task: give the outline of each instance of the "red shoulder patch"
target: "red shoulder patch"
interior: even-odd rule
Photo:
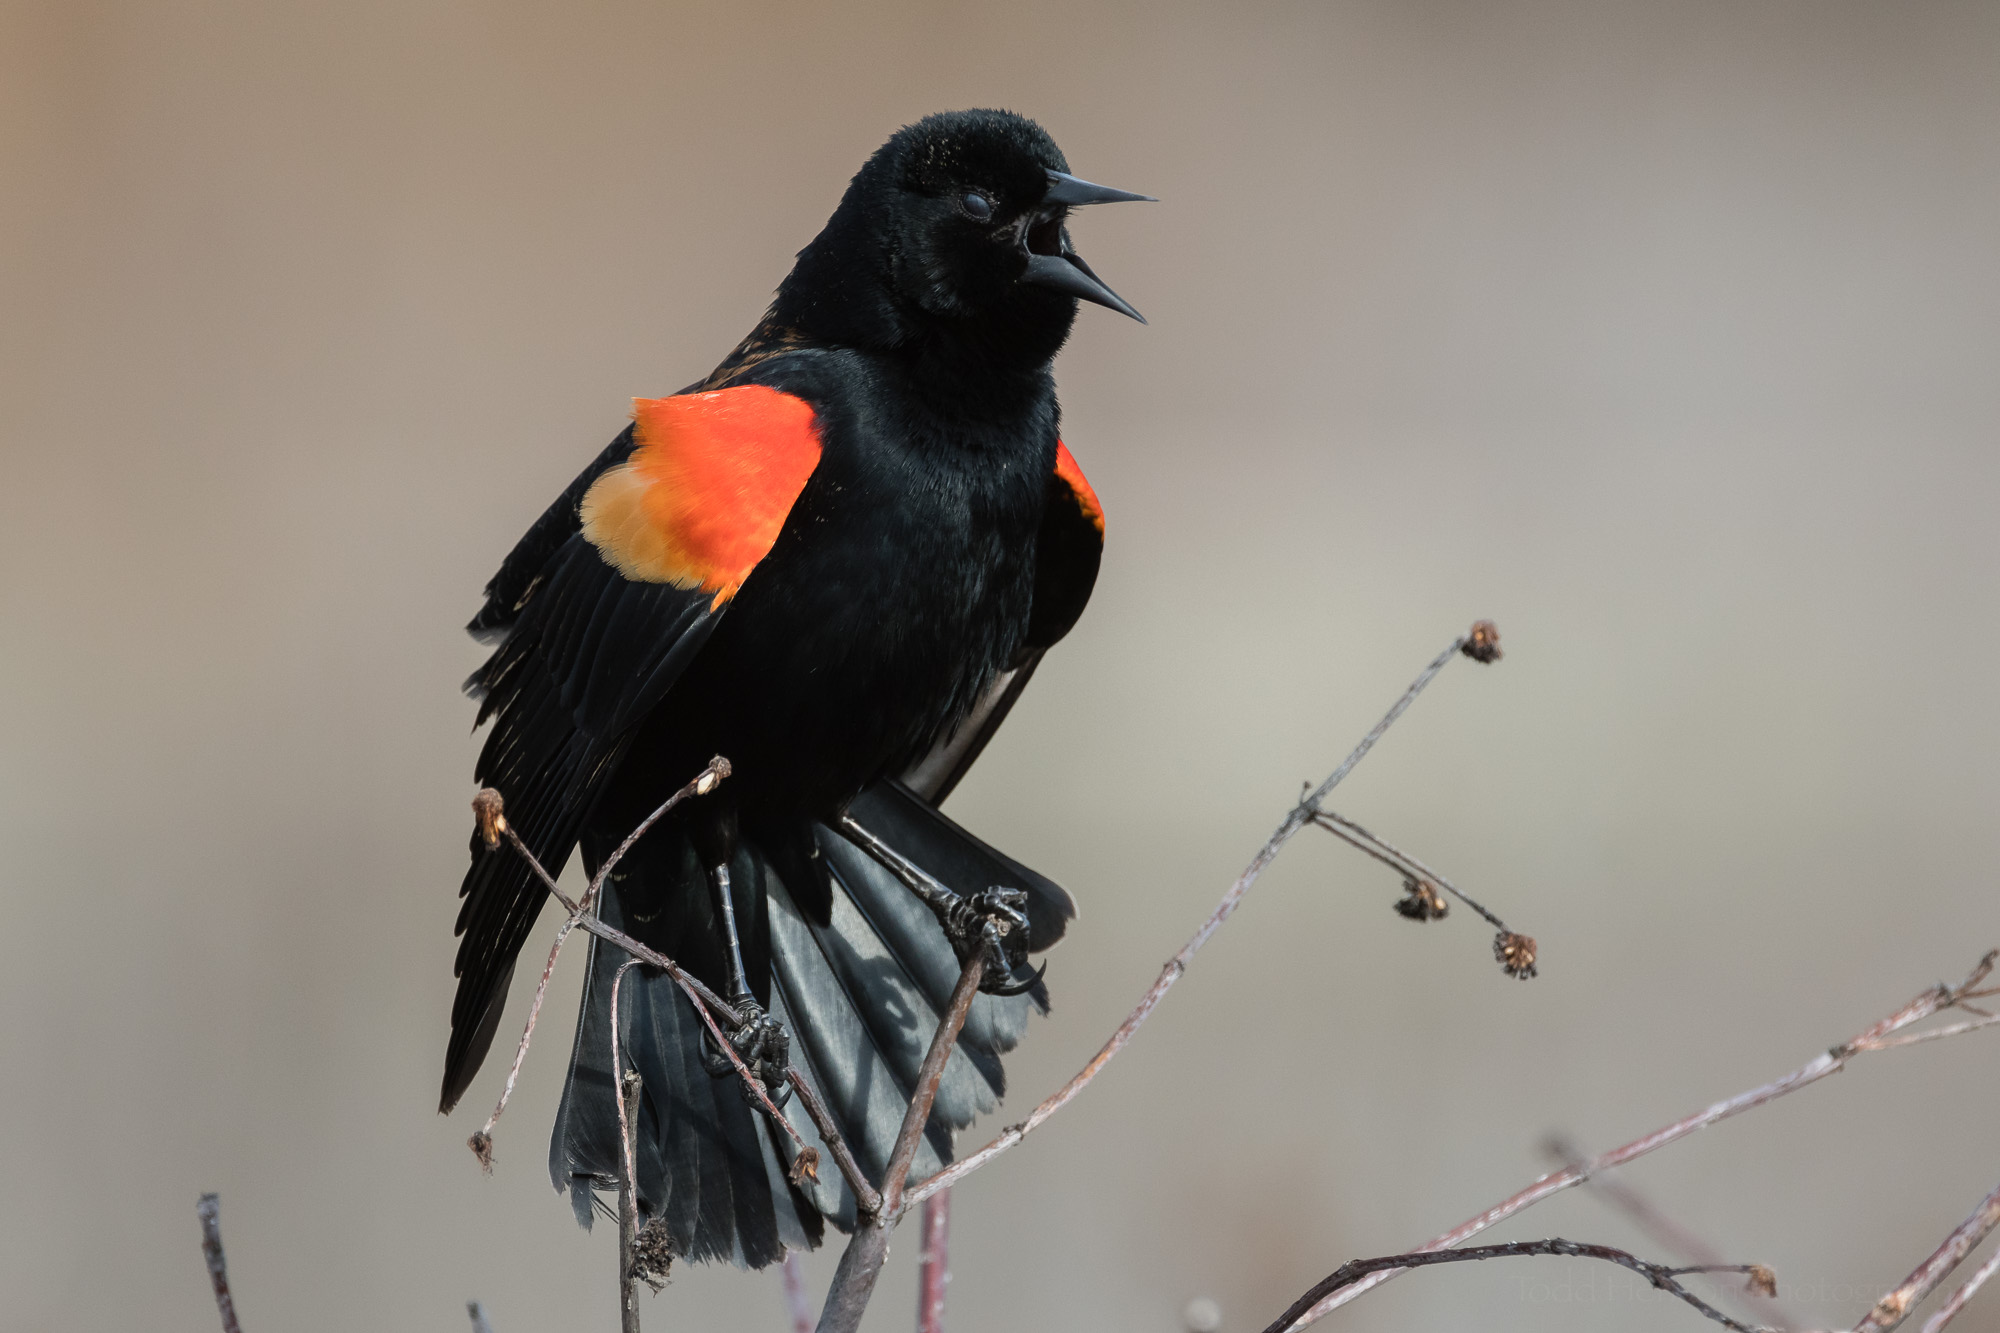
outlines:
[[[1059,441],[1054,474],[1070,488],[1083,515],[1094,527],[1101,538],[1105,530],[1104,514],[1096,494],[1065,445]]]
[[[806,401],[760,384],[634,402],[636,446],[626,462],[600,475],[585,494],[580,508],[583,535],[627,578],[715,592],[712,608],[727,602],[770,549],[822,453],[814,413]]]

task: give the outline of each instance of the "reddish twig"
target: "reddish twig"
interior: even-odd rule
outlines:
[[[919,1225],[921,1246],[918,1285],[917,1333],[944,1333],[944,1313],[949,1280],[949,1245],[950,1191],[946,1189],[926,1198],[921,1205]]]
[[[1926,1321],[1920,1333],[1938,1333],[1958,1315],[1971,1298],[2000,1267],[2000,1250],[1996,1250]]]
[[[798,1252],[787,1248],[780,1266],[781,1280],[791,1326],[791,1333],[813,1333],[813,1318]]]
[[[241,1333],[226,1272],[226,1260],[219,1229],[219,1194],[205,1193],[200,1196],[197,1207],[202,1233],[202,1249],[210,1277],[224,1333]]]
[[[932,1105],[951,1052],[984,973],[984,949],[975,949],[964,966],[946,1012],[941,1018],[923,1062],[881,1186],[881,1207],[875,1215],[858,1219],[853,1235],[844,1250],[822,1310],[817,1333],[855,1333],[888,1253],[888,1235],[907,1210],[903,1189],[930,1115]]]
[[[1620,1166],[1716,1123],[1772,1101],[1837,1073],[1858,1053],[1881,1048],[1882,1039],[1983,992],[1974,989],[1991,971],[2000,950],[1987,953],[1961,987],[1934,986],[1880,1021],[1781,1078],[1705,1108],[1581,1164],[1542,1176],[1524,1189],[1419,1247],[1416,1254],[1449,1250],[1490,1227],[1601,1172]],[[1288,1327],[1302,1328],[1400,1273],[1402,1267],[1374,1271],[1320,1300]]]
[[[1888,1333],[1903,1323],[1914,1309],[2000,1224],[2000,1187],[1996,1187],[1958,1228],[1899,1285],[1884,1295],[1855,1327],[1854,1333]]]
[[[1197,952],[1234,912],[1257,880],[1291,838],[1315,819],[1326,796],[1352,771],[1437,674],[1460,652],[1488,662],[1497,656],[1497,635],[1488,622],[1480,622],[1469,634],[1458,639],[1429,663],[1377,724],[1319,787],[1306,795],[1282,821],[1189,941],[1164,965],[1159,976],[1113,1035],[1070,1081],[1035,1107],[1024,1121],[1008,1127],[988,1144],[910,1189],[908,1203],[915,1204],[950,1186],[1013,1147],[1076,1097],[1125,1046],[1181,976]]]
[[[1372,1274],[1446,1263],[1508,1257],[1554,1256],[1591,1258],[1617,1264],[1645,1277],[1654,1288],[1672,1295],[1734,1333],[1773,1333],[1770,1329],[1743,1324],[1705,1302],[1676,1280],[1689,1273],[1724,1272],[1758,1276],[1767,1271],[1760,1265],[1705,1265],[1671,1267],[1642,1260],[1627,1252],[1612,1247],[1553,1238],[1548,1240],[1508,1243],[1439,1251],[1424,1251],[1348,1262],[1317,1284],[1266,1329],[1264,1333],[1283,1333],[1319,1302]]]

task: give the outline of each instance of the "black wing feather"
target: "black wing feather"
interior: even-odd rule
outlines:
[[[488,603],[471,628],[504,636],[488,662],[466,685],[481,701],[480,720],[495,719],[476,769],[477,780],[502,792],[509,822],[544,866],[559,874],[580,833],[583,820],[635,729],[677,679],[720,619],[705,592],[626,580],[578,533],[575,503],[595,475],[630,452],[629,432],[594,463],[520,543],[489,588]],[[487,1052],[516,956],[542,907],[545,891],[528,866],[508,848],[489,852],[475,839],[459,920],[458,985],[441,1099],[447,1111],[463,1093]],[[544,562],[530,574],[527,563],[539,553]]]

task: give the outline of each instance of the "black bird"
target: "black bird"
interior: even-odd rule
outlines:
[[[509,821],[545,865],[558,868],[579,845],[590,873],[643,817],[720,753],[735,774],[649,832],[613,872],[600,912],[753,1013],[737,1046],[773,1071],[788,1055],[828,1102],[865,1171],[882,1173],[926,1045],[968,950],[983,947],[965,923],[990,918],[1011,926],[947,1071],[913,1179],[950,1160],[952,1132],[995,1105],[1005,1086],[999,1061],[1048,998],[1025,956],[1058,941],[1075,911],[1064,890],[980,842],[936,811],[1018,696],[1042,655],[1081,615],[1098,571],[1104,519],[1096,497],[1062,444],[1051,365],[1084,299],[1139,318],[1071,249],[1065,223],[1072,207],[1144,197],[1079,181],[1048,134],[1020,115],[981,110],[935,115],[899,131],[866,162],[753,331],[708,377],[671,398],[635,401],[634,420],[529,529],[491,581],[470,632],[497,647],[466,687],[492,722],[476,777],[504,794]],[[643,1213],[664,1218],[674,1254],[758,1267],[855,1221],[855,1200],[830,1163],[817,1182],[790,1183],[793,1143],[752,1107],[670,980],[632,971],[621,988],[621,1047],[644,1079],[637,1170]],[[491,1045],[514,964],[545,895],[519,857],[475,841],[457,928],[462,935],[441,1109],[459,1101]],[[551,1173],[588,1226],[594,1189],[615,1188],[620,1158],[608,1047],[609,978],[626,956],[593,940],[591,971],[551,1152]],[[949,891],[927,904],[884,868],[901,855]],[[784,1111],[810,1143],[818,1136],[795,1102]]]

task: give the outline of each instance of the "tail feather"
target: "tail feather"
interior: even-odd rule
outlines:
[[[761,850],[746,840],[732,868],[733,878],[767,903],[768,946],[769,972],[768,1005],[792,1035],[791,1060],[827,1106],[865,1175],[880,1183],[922,1061],[961,969],[930,911],[881,867],[824,829],[815,829],[828,868],[832,900],[828,925],[804,912]],[[645,1081],[637,1163],[642,1209],[665,1220],[675,1254],[757,1268],[780,1258],[785,1247],[816,1247],[825,1221],[850,1231],[856,1222],[856,1200],[798,1098],[784,1108],[785,1119],[822,1156],[817,1180],[788,1183],[798,1145],[745,1101],[739,1080],[710,1076],[702,1062],[704,1025],[670,978],[634,968],[620,987],[621,1051]],[[589,975],[550,1157],[551,1175],[588,1227],[594,1190],[614,1189],[620,1170],[609,1044],[609,991],[624,952],[593,939]],[[1046,991],[1011,997],[978,996],[948,1064],[910,1178],[922,1179],[952,1160],[952,1132],[996,1107],[1006,1087],[999,1057],[1021,1040],[1031,1010],[1047,1011]],[[1061,890],[979,844],[947,821],[908,816],[905,794],[886,802],[859,803],[868,827],[962,892],[1001,882],[1029,888],[1031,923],[1054,912],[1056,936],[1072,910]],[[599,908],[608,924],[623,924],[617,886],[608,883]],[[950,834],[970,845],[952,852]]]
[[[701,1062],[705,1026],[670,977],[634,968],[619,986],[622,1058],[641,1075],[643,1092],[634,1152],[642,1213],[664,1219],[674,1255],[756,1268],[779,1260],[785,1247],[813,1248],[822,1236],[820,1220],[813,1207],[790,1188],[785,1166],[767,1140],[771,1128],[746,1105],[739,1081],[711,1077]],[[571,1064],[551,1146],[551,1174],[557,1189],[570,1192],[580,1222],[588,1226],[590,1190],[615,1189],[621,1169],[609,1036],[609,997],[616,970],[628,959],[622,950],[592,939],[590,967]],[[607,885],[600,910],[607,924],[623,928],[614,885]]]

